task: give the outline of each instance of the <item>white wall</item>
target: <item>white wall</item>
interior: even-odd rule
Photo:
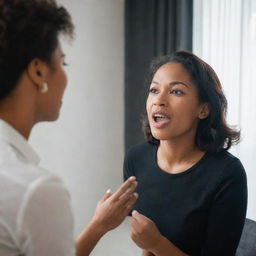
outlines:
[[[75,220],[75,235],[84,227],[91,217],[97,202],[108,188],[116,189],[122,181],[122,167],[124,152],[124,0],[61,0],[60,2],[71,12],[76,28],[76,38],[72,45],[62,45],[67,56],[69,83],[65,95],[60,118],[57,122],[40,124],[34,128],[30,142],[41,156],[41,165],[54,172],[63,179],[71,194]],[[99,244],[92,254],[96,256],[135,255],[138,250],[129,239],[129,222],[127,221],[116,230],[109,233]]]

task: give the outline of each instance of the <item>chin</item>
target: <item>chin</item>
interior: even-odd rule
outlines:
[[[170,140],[175,139],[179,137],[183,134],[182,131],[172,130],[173,131],[161,129],[159,130],[151,129],[151,132],[154,138],[158,140]]]
[[[153,135],[153,137],[158,140],[168,140],[172,137],[169,135],[165,134],[161,132],[155,132],[151,134]]]
[[[59,113],[54,113],[56,114],[52,113],[49,115],[45,115],[42,117],[41,117],[39,121],[41,122],[45,121],[46,122],[51,122],[56,121],[59,117]]]
[[[48,121],[53,122],[51,121],[55,121],[59,119],[59,113],[58,113],[55,115],[50,117]]]

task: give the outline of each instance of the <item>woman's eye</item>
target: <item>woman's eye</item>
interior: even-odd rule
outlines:
[[[65,62],[63,62],[63,66],[67,66],[69,65]]]
[[[157,93],[157,89],[153,88],[150,88],[149,91],[149,93]]]
[[[184,94],[183,91],[175,89],[171,91],[171,94],[180,95]]]

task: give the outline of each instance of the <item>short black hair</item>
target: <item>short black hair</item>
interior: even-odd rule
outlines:
[[[70,15],[65,8],[57,5],[56,1],[52,0],[0,0],[0,100],[6,98],[12,91],[15,87],[21,75],[26,69],[30,62],[35,58],[39,58],[49,64],[51,63],[52,54],[59,44],[59,35],[61,34],[72,38],[74,31],[74,27]]]
[[[150,84],[156,71],[163,65],[167,63],[179,63],[186,69],[190,76],[198,91],[200,102],[206,102],[209,104],[210,110],[208,117],[199,121],[196,133],[195,142],[196,144],[201,150],[209,152],[218,152],[224,149],[228,150],[234,143],[238,143],[240,138],[240,131],[238,131],[229,127],[226,121],[227,105],[227,101],[222,89],[221,84],[217,75],[211,66],[195,55],[193,53],[184,51],[179,51],[172,54],[160,57],[152,61],[149,75],[147,81],[147,86]],[[143,122],[143,128],[145,137],[148,142],[156,144],[159,144],[159,140],[153,137],[149,124],[148,119],[145,115]]]

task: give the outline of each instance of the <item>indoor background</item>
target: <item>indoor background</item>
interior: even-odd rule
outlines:
[[[256,221],[256,174],[255,170],[256,148],[256,110],[255,106],[256,90],[256,0],[108,0],[58,0],[71,12],[76,28],[76,39],[71,43],[63,41],[63,47],[67,56],[65,61],[70,65],[66,68],[69,78],[69,82],[65,95],[60,118],[56,123],[39,124],[34,128],[30,142],[41,156],[41,165],[55,173],[62,178],[70,192],[75,222],[75,236],[79,233],[90,219],[98,201],[109,187],[114,191],[122,182],[122,169],[124,155],[127,148],[144,140],[141,130],[141,115],[144,110],[145,80],[150,61],[154,57],[178,50],[189,50],[201,57],[217,71],[229,102],[228,121],[242,130],[242,142],[230,151],[240,158],[247,172],[249,191],[249,197],[247,217]],[[139,250],[130,239],[129,222],[128,218],[121,226],[102,239],[93,252],[92,256],[139,255]]]

